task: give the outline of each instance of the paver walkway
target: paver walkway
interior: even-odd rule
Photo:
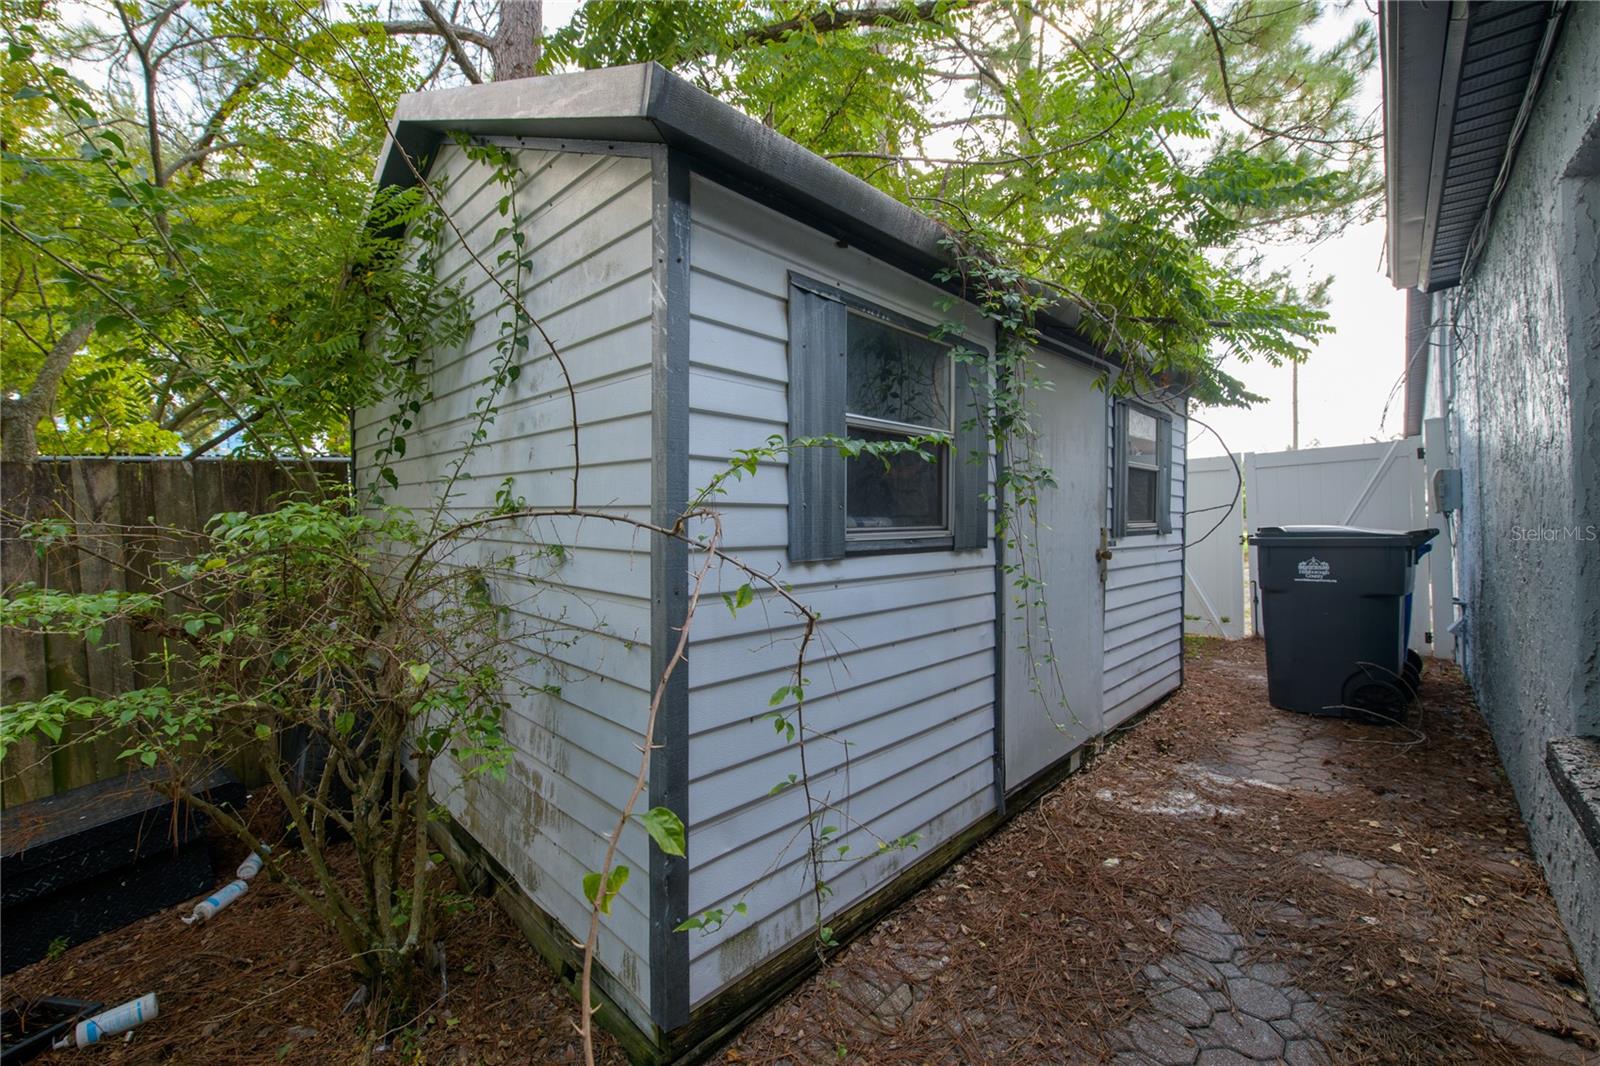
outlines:
[[[1065,782],[855,944],[751,1027],[721,1057],[737,1062],[1232,1064],[1386,1062],[1600,1063],[1600,1037],[1564,936],[1469,693],[1451,666],[1431,669],[1412,728],[1401,731],[1285,714],[1266,705],[1261,645],[1243,642],[1191,652],[1186,686],[1081,774]]]

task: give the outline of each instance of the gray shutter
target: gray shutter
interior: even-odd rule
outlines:
[[[1125,403],[1117,402],[1114,406],[1112,453],[1113,463],[1112,508],[1112,537],[1120,539],[1126,536],[1126,504],[1127,482],[1126,448],[1127,432],[1127,409]]]
[[[1172,533],[1171,482],[1172,452],[1172,425],[1170,419],[1158,417],[1156,441],[1159,474],[1157,481],[1157,528],[1161,534]]]
[[[953,468],[951,474],[953,545],[954,550],[982,549],[989,544],[989,523],[988,435],[985,428],[986,412],[982,411],[983,391],[978,387],[985,379],[984,368],[958,361],[955,368],[956,425],[953,440],[951,460]]]
[[[789,307],[789,434],[792,438],[846,434],[845,399],[847,362],[846,311],[840,302],[791,284]],[[788,456],[789,482],[789,559],[795,563],[843,558],[845,549],[847,471],[845,459],[832,447],[795,448]]]

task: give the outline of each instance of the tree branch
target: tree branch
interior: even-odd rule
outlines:
[[[6,462],[31,462],[37,455],[37,423],[53,406],[58,387],[72,359],[87,341],[94,329],[93,319],[86,319],[69,328],[51,347],[38,374],[26,393],[20,397],[0,400],[0,456]]]
[[[1332,146],[1367,143],[1363,138],[1327,138],[1277,129],[1260,124],[1243,114],[1235,102],[1224,44],[1219,26],[1199,0],[1189,0],[1191,6],[1205,23],[1215,49],[1226,104],[1231,113],[1252,130],[1268,138],[1281,138],[1299,143]]]
[[[463,46],[461,38],[456,29],[431,0],[421,0],[421,7],[430,22],[436,26],[439,34],[444,38],[449,52],[458,67],[472,84],[481,84],[483,79],[477,68]]]
[[[851,9],[829,8],[812,15],[769,24],[750,31],[743,36],[742,44],[760,44],[780,41],[791,33],[805,29],[825,33],[861,25],[908,24],[932,20],[939,13],[969,6],[971,0],[960,0],[950,3],[939,0],[928,0],[913,7],[870,7]]]
[[[247,73],[232,89],[207,119],[200,134],[184,153],[165,168],[159,171],[158,184],[165,185],[182,169],[205,158],[215,148],[224,124],[244,98],[262,83],[262,72],[257,66]]]
[[[391,36],[419,35],[428,36],[443,36],[439,26],[428,18],[419,20],[393,20],[380,23],[380,27]],[[450,24],[450,31],[461,41],[487,49],[492,46],[493,40],[487,35],[474,29],[456,24]]]

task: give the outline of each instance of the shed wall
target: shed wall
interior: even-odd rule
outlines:
[[[1181,681],[1183,621],[1183,561],[1187,427],[1184,400],[1164,402],[1171,410],[1170,533],[1132,534],[1115,541],[1106,567],[1104,600],[1103,727],[1108,731],[1178,687]],[[1106,528],[1113,529],[1110,485],[1115,485],[1115,400],[1105,404],[1107,489]]]
[[[528,653],[520,680],[531,686],[559,685],[559,693],[513,694],[504,730],[516,753],[504,780],[463,779],[454,765],[439,766],[437,797],[537,905],[572,932],[588,926],[581,877],[600,866],[607,836],[633,782],[650,690],[650,541],[627,528],[590,518],[580,528],[571,519],[543,520],[535,527],[497,529],[459,552],[463,562],[558,543],[573,546],[564,562],[520,564],[527,579],[500,581],[492,592]],[[533,264],[520,296],[564,357],[576,384],[581,454],[580,505],[649,520],[651,513],[652,297],[652,160],[635,156],[518,150],[517,212]],[[440,279],[460,286],[472,301],[473,328],[459,347],[431,353],[430,395],[413,421],[405,456],[390,462],[400,484],[383,497],[426,516],[474,428],[475,404],[484,394],[508,310],[488,271],[508,283],[512,274],[498,257],[512,246],[511,219],[497,208],[506,191],[489,169],[449,144],[430,171],[461,234],[446,226],[436,264]],[[502,394],[488,440],[470,459],[450,509],[459,516],[492,506],[503,480],[531,506],[567,506],[573,490],[569,403],[555,360],[535,335],[519,378]],[[609,993],[649,1031],[649,840],[636,822],[623,833],[618,861],[634,870],[603,929],[598,951]],[[392,409],[374,408],[357,414],[354,444],[360,486],[373,484],[376,440]],[[532,635],[541,629],[570,646],[554,646]]]
[[[827,864],[828,914],[847,907],[994,808],[994,559],[992,550],[890,554],[790,566],[787,557],[788,482],[783,460],[763,464],[716,503],[724,515],[725,544],[749,563],[780,572],[804,602],[824,615],[820,641],[808,654],[807,755],[813,796],[839,806],[823,822],[840,827],[828,847],[851,846],[844,860]],[[708,935],[690,933],[690,1001],[697,1004],[798,939],[816,932],[807,857],[806,800],[800,789],[772,790],[800,770],[798,745],[777,734],[768,716],[768,697],[790,679],[799,628],[768,595],[733,616],[717,597],[744,581],[731,570],[715,576],[693,625],[689,655],[689,912],[744,903],[749,910]],[[697,175],[691,185],[690,489],[723,470],[733,452],[788,433],[788,274],[794,270],[930,324],[949,318],[946,293]],[[919,832],[919,849],[877,853],[877,841]],[[992,348],[988,324],[976,318],[968,323],[973,338]]]

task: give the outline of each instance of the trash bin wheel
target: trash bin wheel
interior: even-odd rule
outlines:
[[[1421,656],[1413,650],[1407,649],[1405,657],[1405,662],[1402,668],[1403,677],[1413,694],[1420,690],[1423,671],[1423,661]]]
[[[1347,682],[1342,702],[1351,717],[1370,724],[1398,724],[1406,719],[1412,695],[1402,682],[1359,675]]]

